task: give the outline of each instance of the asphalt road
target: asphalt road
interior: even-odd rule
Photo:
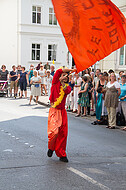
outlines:
[[[69,163],[61,163],[55,155],[51,159],[46,156],[47,150],[47,134],[48,108],[34,104],[29,107],[27,99],[0,98],[0,190],[77,190],[126,190],[126,132],[117,129],[113,130],[107,129],[103,126],[92,126],[89,121],[82,118],[76,118],[72,115],[68,114],[69,122],[69,131],[67,151],[68,155]]]

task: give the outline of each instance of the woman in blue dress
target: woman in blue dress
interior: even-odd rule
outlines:
[[[25,67],[22,67],[22,72],[19,74],[18,79],[19,80],[20,78],[20,84],[21,94],[20,98],[22,98],[23,94],[23,90],[25,93],[25,98],[27,98],[27,85],[29,85],[28,75],[26,71],[25,73]]]

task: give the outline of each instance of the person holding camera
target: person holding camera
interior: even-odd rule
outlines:
[[[79,117],[81,112],[81,107],[84,107],[84,115],[83,113],[82,117],[86,116],[86,111],[88,106],[89,108],[89,102],[88,87],[88,78],[86,76],[82,76],[81,90],[79,91],[78,96],[79,97],[78,102],[78,114],[74,117]]]

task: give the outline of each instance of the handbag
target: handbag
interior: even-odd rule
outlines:
[[[35,84],[35,86],[37,89],[40,85],[39,84]]]
[[[81,98],[82,97],[82,93],[79,93],[78,96],[78,98]]]
[[[119,112],[117,112],[116,117],[116,125],[119,126],[125,126],[126,124],[125,118],[121,107],[121,113]]]

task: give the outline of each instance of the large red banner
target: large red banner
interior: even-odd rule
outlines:
[[[74,59],[78,72],[83,70],[89,67],[105,57],[114,51],[126,44],[126,19],[119,9],[109,0],[52,0],[54,7],[55,13],[63,34],[65,38],[68,48],[72,55]]]

